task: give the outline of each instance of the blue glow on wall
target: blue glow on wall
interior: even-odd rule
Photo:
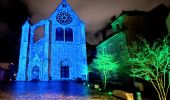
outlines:
[[[87,66],[86,48],[85,29],[85,24],[79,18],[66,1],[67,0],[63,0],[58,7],[50,17],[44,20],[42,20],[37,23],[33,25],[30,25],[28,19],[25,23],[22,28],[22,34],[20,51],[19,66],[17,77],[17,81],[25,81],[38,80],[42,81],[55,80],[74,80],[77,78],[81,78],[85,80],[86,80],[87,75],[88,71]],[[34,41],[36,37],[33,36],[36,34],[43,34],[41,39]],[[41,27],[45,28],[42,30],[37,30]]]

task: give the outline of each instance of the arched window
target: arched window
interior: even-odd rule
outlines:
[[[36,29],[34,33],[34,43],[38,41],[39,40],[44,37],[44,26],[41,26],[37,28]]]
[[[73,41],[73,30],[70,28],[66,28],[65,31],[65,41]]]
[[[56,28],[56,41],[64,41],[64,31],[61,27],[57,27],[59,28]]]

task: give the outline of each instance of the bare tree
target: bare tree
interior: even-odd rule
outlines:
[[[114,57],[108,54],[99,53],[98,55],[97,53],[97,57],[96,60],[95,58],[93,62],[96,67],[96,68],[101,74],[102,80],[104,84],[104,89],[106,89],[107,80],[111,77],[113,76],[114,72],[116,72],[116,71],[119,66],[118,62],[116,61]]]
[[[136,42],[134,42],[132,46],[128,48],[129,52],[129,60],[128,60],[131,65],[132,67],[133,65],[132,74],[130,74],[134,77],[140,78],[145,80],[151,83],[156,90],[158,94],[160,100],[166,100],[167,98],[168,92],[170,85],[170,41],[168,40],[168,36],[161,41],[159,41],[155,42],[151,47],[150,45],[146,40],[142,39],[142,44],[140,44]]]

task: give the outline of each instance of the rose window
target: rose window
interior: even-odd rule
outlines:
[[[71,23],[72,21],[72,17],[69,13],[64,11],[65,12],[59,12],[57,15],[57,21],[61,24],[66,25]]]

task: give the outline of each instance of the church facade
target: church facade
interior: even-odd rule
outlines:
[[[87,67],[86,46],[85,29],[85,25],[83,21],[79,19],[79,18],[66,1],[67,0],[63,0],[58,7],[49,18],[42,20],[32,26],[29,22],[29,18],[22,27],[22,34],[21,39],[20,54],[18,72],[16,81],[27,81],[38,80],[43,81],[54,80],[74,80],[78,78],[83,78],[81,79],[86,80],[88,70]]]

